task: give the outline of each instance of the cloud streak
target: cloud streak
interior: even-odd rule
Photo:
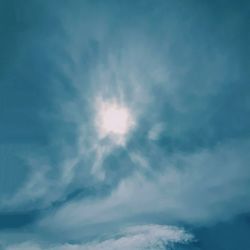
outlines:
[[[117,234],[107,239],[99,241],[81,244],[65,244],[51,247],[46,245],[46,249],[51,250],[118,250],[128,250],[126,249],[135,250],[144,250],[148,249],[161,250],[168,249],[176,243],[188,244],[193,238],[192,235],[187,233],[182,229],[175,227],[159,225],[142,225],[138,226],[134,226],[128,227]],[[9,246],[5,250],[41,250],[45,248],[31,242],[27,242],[25,243]]]
[[[242,141],[238,142],[237,141],[209,150],[204,150],[200,152],[185,156],[176,154],[169,159],[162,162],[165,170],[154,174],[153,177],[146,177],[144,168],[140,168],[133,175],[123,179],[115,190],[109,195],[103,198],[82,200],[71,202],[56,211],[53,216],[50,215],[39,223],[41,226],[57,234],[60,229],[66,230],[68,238],[80,237],[77,233],[80,227],[82,230],[86,227],[97,224],[101,229],[103,223],[110,223],[134,220],[136,216],[147,218],[156,219],[158,214],[164,214],[164,221],[169,222],[181,220],[192,223],[211,223],[227,219],[240,213],[247,212],[250,207],[250,198],[248,194],[249,185],[248,166],[249,157],[247,153],[250,143]]]

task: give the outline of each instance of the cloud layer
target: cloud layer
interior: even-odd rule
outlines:
[[[187,243],[192,240],[192,236],[181,229],[174,227],[158,225],[141,225],[139,226],[135,226],[129,227],[125,229],[118,234],[113,236],[112,237],[101,241],[82,244],[66,244],[53,247],[46,246],[42,247],[36,244],[31,242],[27,242],[20,244],[6,247],[6,250],[40,250],[44,249],[53,250],[119,250],[125,250],[129,249],[138,250],[142,250],[151,249],[158,250],[171,249],[167,246],[172,246],[176,243]]]
[[[115,232],[129,224],[189,224],[195,226],[207,226],[231,219],[250,210],[250,177],[249,164],[250,136],[249,69],[245,66],[249,65],[248,4],[223,1],[204,2],[190,1],[106,1],[38,1],[27,0],[27,5],[23,5],[18,1],[0,3],[0,35],[0,52],[4,59],[0,72],[1,89],[0,160],[0,206],[1,230],[12,228],[10,232],[0,231],[5,246],[17,242],[17,247],[41,249],[39,242],[47,242],[49,247],[76,249],[86,248],[91,249],[122,247],[122,243],[132,248],[162,248],[170,241],[185,241],[185,232],[175,228],[153,225],[131,228],[114,237],[93,243],[85,243],[106,233]],[[101,137],[98,128],[98,100],[108,103],[114,101],[132,113],[133,120],[124,140],[114,141],[106,130]]]

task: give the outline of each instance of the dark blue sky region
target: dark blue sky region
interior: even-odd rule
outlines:
[[[120,1],[74,0],[70,1],[14,0],[0,0],[0,250],[142,250],[147,249],[162,250],[167,249],[186,250],[250,250],[250,82],[250,34],[249,30],[250,6],[248,1],[191,1],[148,0]]]

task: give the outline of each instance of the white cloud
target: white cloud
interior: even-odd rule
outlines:
[[[147,250],[151,249],[154,250],[161,250],[168,249],[167,247],[175,243],[187,243],[192,240],[192,236],[184,231],[184,230],[176,227],[161,225],[155,225],[152,224],[148,225],[144,225],[134,226],[128,227],[123,230],[117,234],[104,240],[87,243],[79,244],[64,244],[51,247],[52,246],[40,246],[37,244],[31,242],[27,242],[10,246],[5,250],[40,250],[44,249],[51,250]]]
[[[142,216],[162,214],[162,212],[169,221],[182,220],[193,223],[194,222],[204,223],[227,219],[233,216],[247,211],[250,207],[250,200],[248,195],[249,183],[248,167],[249,157],[247,153],[249,148],[249,143],[241,141],[242,142],[232,142],[225,145],[219,145],[213,149],[187,155],[175,155],[162,162],[155,162],[155,164],[165,165],[164,170],[150,178],[144,176],[143,168],[139,168],[134,174],[122,180],[116,189],[108,196],[102,198],[88,199],[71,202],[56,211],[53,215],[49,215],[40,222],[40,226],[57,234],[62,231],[67,233],[69,239],[74,238],[79,239],[81,236],[80,231],[85,229],[92,225],[100,225],[104,223],[114,223],[119,225],[119,221],[125,220],[128,221],[135,216]],[[244,203],[239,201],[244,200]]]
[[[141,250],[148,249],[161,250],[166,249],[165,247],[172,243],[182,242],[186,242],[190,241],[192,237],[188,234],[182,230],[175,227],[164,226],[158,225],[145,225],[143,226],[136,226],[128,228],[124,231],[121,237],[114,238],[106,240],[102,242],[86,245],[78,249],[95,250],[129,250],[127,249],[134,250]]]

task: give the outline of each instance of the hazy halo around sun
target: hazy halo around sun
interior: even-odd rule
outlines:
[[[96,124],[99,134],[101,138],[108,137],[116,138],[118,143],[125,139],[126,136],[129,131],[133,126],[134,124],[134,120],[131,112],[128,107],[125,106],[114,100],[108,101],[102,101],[104,100],[98,102],[97,109],[96,120]]]

